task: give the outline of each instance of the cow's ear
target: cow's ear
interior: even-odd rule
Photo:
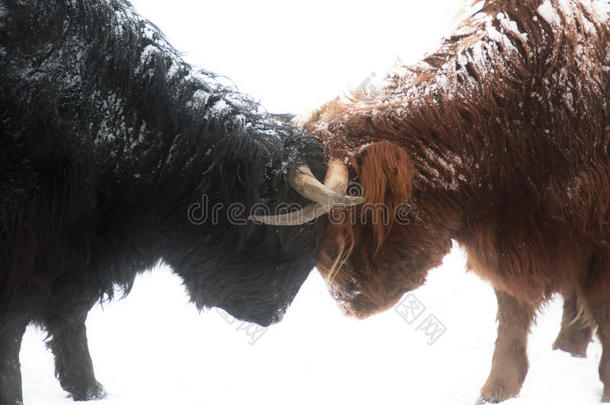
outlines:
[[[389,233],[395,220],[394,213],[398,206],[408,202],[412,193],[412,182],[414,173],[413,164],[406,151],[399,146],[389,141],[384,140],[369,145],[363,149],[359,158],[359,173],[363,194],[368,204],[379,206],[383,208],[383,212],[378,208],[371,212],[381,213],[385,212],[386,218],[371,218],[377,247],[379,250],[385,238]]]
[[[385,140],[373,143],[362,150],[360,158],[360,176],[363,192],[367,202],[378,203],[384,203],[395,202],[399,204],[407,202],[411,195],[412,191],[413,165],[406,151],[399,146],[391,142]]]

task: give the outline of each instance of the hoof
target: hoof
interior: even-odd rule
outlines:
[[[107,394],[104,388],[101,384],[96,382],[96,385],[87,389],[85,392],[81,392],[71,393],[71,397],[76,401],[81,401],[98,400],[106,398]]]
[[[512,398],[516,397],[519,393],[520,387],[513,389],[504,384],[495,383],[497,384],[487,384],[482,388],[481,392],[481,396],[477,402],[477,405],[480,404],[499,403]]]
[[[586,358],[586,351],[587,345],[578,344],[576,343],[563,340],[558,340],[552,345],[553,350],[560,350],[570,354],[574,357],[581,358]]]
[[[482,396],[478,398],[474,405],[483,405],[495,403],[499,402],[487,399],[484,397]]]
[[[482,396],[478,398],[474,405],[480,405],[495,404],[514,397],[504,398],[506,399],[501,399],[487,398]]]

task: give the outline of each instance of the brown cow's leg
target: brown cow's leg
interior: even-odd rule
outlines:
[[[26,328],[28,321],[24,318],[10,314],[4,314],[0,313],[0,405],[22,405],[22,385],[19,356],[22,338]]]
[[[96,380],[87,342],[85,322],[87,314],[93,304],[92,300],[86,302],[71,303],[67,305],[59,305],[56,313],[48,314],[44,322],[46,328],[51,338],[47,344],[54,353],[55,361],[55,372],[63,389],[69,393],[76,400],[84,400],[101,399],[106,395],[102,385]]]
[[[585,293],[580,297],[586,306],[587,314],[597,326],[597,332],[602,348],[602,353],[599,365],[599,376],[604,386],[602,398],[602,402],[610,402],[610,294],[608,294],[608,289],[609,283],[608,276],[610,269],[610,256],[604,253],[600,256],[593,256],[591,259],[591,268],[587,278],[588,282],[585,288]]]
[[[604,387],[602,399],[602,402],[610,402],[610,300],[604,299],[606,300],[597,300],[590,303],[590,309],[596,322],[598,325],[597,333],[602,346],[602,354],[599,365],[599,375]]]
[[[586,353],[587,347],[592,337],[592,328],[586,324],[584,320],[578,318],[579,314],[578,301],[576,294],[574,293],[564,297],[563,315],[560,332],[556,340],[553,344],[553,349],[558,349],[570,353],[575,357],[586,357]]]
[[[597,332],[602,345],[602,354],[599,366],[599,375],[604,387],[602,399],[602,402],[610,402],[610,332],[610,326],[608,321],[606,321],[604,326],[600,325]]]
[[[500,402],[518,395],[528,370],[528,364],[526,346],[530,325],[534,317],[535,309],[530,305],[524,303],[505,293],[496,290],[498,305],[497,319],[499,323],[498,334],[492,364],[492,369],[487,381],[481,390],[482,400],[489,402]]]

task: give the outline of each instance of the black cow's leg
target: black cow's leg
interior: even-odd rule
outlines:
[[[10,314],[4,314],[0,313],[0,405],[14,405],[23,404],[22,395],[22,386],[19,355],[23,335],[29,321],[24,317],[17,316]]]
[[[562,318],[561,329],[553,345],[553,349],[558,349],[570,353],[575,357],[586,357],[586,353],[587,347],[592,337],[593,330],[584,320],[582,316],[579,317],[578,299],[575,293],[564,296],[563,316]]]
[[[527,373],[528,365],[526,346],[529,329],[535,313],[535,308],[528,304],[524,303],[505,293],[496,290],[498,305],[497,317],[499,322],[498,329],[498,335],[492,362],[492,369],[487,381],[481,390],[482,400],[489,402],[500,402],[516,396],[520,390]]]
[[[50,336],[47,346],[52,350],[55,357],[55,372],[63,389],[69,393],[76,400],[85,400],[100,399],[106,395],[102,385],[96,380],[87,342],[85,322],[88,312],[95,302],[94,300],[86,300],[78,303],[71,302],[68,306],[64,303],[57,305],[55,313],[50,313],[45,317],[44,324]]]

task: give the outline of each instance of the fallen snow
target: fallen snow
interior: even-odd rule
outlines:
[[[559,25],[561,21],[559,15],[553,6],[550,0],[546,0],[538,7],[537,12],[546,22],[550,24]]]
[[[424,316],[435,315],[448,330],[432,346],[415,322],[410,326],[394,309],[361,322],[345,317],[330,296],[317,271],[311,274],[282,322],[260,333],[213,310],[199,314],[188,301],[178,279],[165,267],[138,277],[133,292],[124,300],[96,307],[87,320],[89,341],[97,376],[110,394],[106,400],[90,402],[98,405],[235,404],[361,404],[472,405],[488,373],[495,339],[495,297],[490,286],[464,270],[465,260],[461,250],[454,249],[441,268],[432,271],[427,284],[414,294],[426,306]],[[544,309],[531,336],[529,345],[530,371],[520,396],[504,403],[508,405],[598,405],[602,387],[597,375],[597,366],[601,352],[599,342],[591,343],[586,360],[550,349],[562,319],[559,299]],[[53,376],[52,357],[42,342],[45,334],[30,326],[26,334],[21,355],[25,404],[65,405],[72,404]]]
[[[592,2],[593,6],[597,11],[598,14],[602,16],[608,16],[610,13],[610,2],[607,0],[593,0]]]

